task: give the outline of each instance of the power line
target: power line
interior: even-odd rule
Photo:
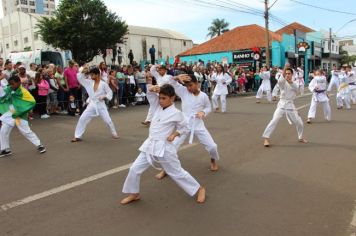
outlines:
[[[295,0],[291,0],[289,1],[293,2],[303,5],[318,9],[327,11],[332,12],[340,13],[345,14],[352,15],[356,16],[356,13],[351,12],[339,11],[334,9],[330,9],[309,4]]]
[[[272,3],[274,4],[270,4],[272,5],[267,8],[270,9],[275,5],[275,2],[276,4],[278,0],[276,0]]]

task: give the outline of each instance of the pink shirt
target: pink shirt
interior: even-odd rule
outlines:
[[[68,68],[65,69],[64,74],[64,75],[67,79],[69,89],[76,88],[80,87],[79,86],[79,83],[77,79],[77,73],[76,69],[68,67]]]
[[[42,79],[40,83],[37,85],[38,89],[38,95],[41,96],[47,96],[49,91],[49,86],[48,82],[44,79]]]

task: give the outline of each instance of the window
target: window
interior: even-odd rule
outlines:
[[[18,41],[16,39],[14,42],[14,46],[18,46]]]
[[[31,6],[35,6],[35,2],[34,1],[30,1],[29,4]]]
[[[21,0],[21,4],[23,5],[27,5],[28,3],[28,1],[26,0]]]
[[[28,13],[28,9],[26,8],[21,8],[21,11],[25,13]]]
[[[35,9],[30,9],[30,13],[35,13]]]
[[[28,43],[29,41],[28,37],[25,37],[24,39],[24,43]]]
[[[34,33],[34,39],[37,40],[38,40],[39,36],[38,33]]]
[[[336,52],[338,52],[338,46],[336,46]]]
[[[6,44],[6,48],[9,49],[9,44]]]
[[[335,51],[335,45],[332,45],[332,51]]]
[[[183,46],[186,46],[186,41],[183,41]]]

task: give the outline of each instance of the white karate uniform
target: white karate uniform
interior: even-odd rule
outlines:
[[[261,86],[259,88],[257,92],[256,98],[259,99],[261,99],[263,95],[264,91],[265,93],[266,91],[267,99],[270,103],[272,101],[271,90],[270,71],[260,72],[260,77],[262,80]]]
[[[274,87],[272,91],[272,97],[278,97],[280,93],[280,90],[278,82]],[[283,71],[279,70],[276,75],[276,79],[277,81],[279,80],[282,75],[283,77]]]
[[[294,101],[297,95],[299,86],[297,82],[295,81],[291,84],[288,83],[282,75],[278,80],[278,85],[280,89],[281,93],[280,95],[280,99],[278,103],[276,111],[275,111],[272,119],[266,128],[263,134],[262,138],[269,138],[275,129],[280,119],[285,116],[290,124],[295,124],[297,131],[299,140],[303,138],[303,123],[301,117],[299,116],[294,104]]]
[[[343,102],[345,102],[346,108],[346,109],[350,109],[351,107],[351,94],[349,84],[349,78],[345,72],[343,71],[341,72],[340,72],[338,76],[339,82],[338,92],[337,93],[338,107],[343,107]]]
[[[87,92],[89,97],[88,96],[87,102],[88,104],[85,110],[79,119],[75,131],[75,138],[82,138],[87,126],[91,120],[95,117],[100,116],[102,119],[110,129],[112,135],[116,137],[117,133],[115,127],[111,119],[105,103],[105,98],[111,100],[113,95],[112,91],[107,83],[103,81],[100,81],[98,87],[96,91],[94,91],[94,87],[95,81],[86,76],[82,73],[78,73],[77,77],[80,84],[84,87]]]
[[[310,109],[309,110],[308,116],[309,120],[310,118],[314,119],[316,113],[317,105],[320,104],[323,106],[324,116],[327,121],[331,120],[331,110],[329,102],[329,99],[326,93],[327,85],[327,81],[325,76],[315,76],[309,85],[309,90],[313,93],[311,101]]]
[[[347,72],[347,74],[349,82],[349,86],[351,95],[351,99],[353,104],[356,104],[356,76],[354,71],[349,71],[351,72]]]
[[[232,82],[232,80],[231,76],[227,73],[223,73],[217,74],[219,73],[214,73],[211,78],[211,80],[216,82],[216,85],[213,94],[212,98],[213,108],[216,109],[219,107],[218,100],[220,97],[221,105],[221,110],[222,112],[226,112],[226,97],[228,94],[228,90],[227,86]]]
[[[330,93],[335,86],[337,92],[340,86],[340,82],[339,75],[345,72],[339,72],[335,70],[332,70],[331,73],[331,79],[329,84],[328,87],[327,91]],[[338,108],[343,106],[343,100],[339,93],[339,91],[336,97],[336,101],[337,105]]]
[[[139,149],[140,153],[141,152],[131,167],[123,187],[123,193],[129,193],[134,194],[140,192],[140,178],[143,172],[151,166],[156,167],[158,163],[163,169],[185,192],[191,196],[195,195],[200,188],[200,184],[186,171],[182,167],[177,155],[177,150],[173,143],[167,141],[167,139],[175,130],[183,135],[189,132],[186,120],[183,115],[174,105],[166,108],[159,107],[154,114],[149,131],[149,136]],[[150,92],[148,92],[147,97],[151,104],[158,104],[158,94]]]
[[[209,99],[207,95],[202,91],[196,96],[188,91],[186,87],[182,85],[175,81],[171,83],[175,90],[176,94],[181,98],[182,102],[182,111],[186,120],[188,124],[189,132],[184,134],[177,138],[173,142],[177,149],[177,151],[189,135],[189,143],[192,143],[194,136],[198,138],[199,142],[204,145],[205,149],[209,152],[211,159],[218,160],[219,156],[217,146],[208,130],[206,128],[202,119],[196,118],[196,113],[203,111],[205,114],[205,118],[211,111],[211,104]]]
[[[162,86],[162,85],[170,83],[170,79],[173,77],[170,75],[166,74],[163,76],[160,75],[157,70],[158,65],[154,65],[150,68],[150,72],[153,77],[155,77],[158,86]],[[149,102],[149,108],[147,116],[145,120],[145,122],[151,122],[153,115],[155,111],[159,106],[158,104],[150,104]],[[147,91],[148,91],[150,86],[153,86],[148,84],[147,87]]]
[[[10,105],[9,110],[9,111],[4,114],[0,117],[2,124],[0,131],[0,142],[1,150],[6,150],[10,149],[10,136],[11,132],[15,125],[16,125],[21,134],[27,139],[34,145],[37,147],[42,144],[41,143],[39,139],[35,133],[30,129],[28,121],[20,118],[17,123],[16,121],[12,116],[11,110],[15,110],[14,109],[13,105]],[[5,94],[2,86],[0,86],[0,97],[3,97]]]
[[[302,69],[298,68],[297,71],[294,71],[295,75],[295,78],[298,86],[298,90],[301,96],[302,95],[304,94],[304,88],[305,84],[304,79],[304,71]]]

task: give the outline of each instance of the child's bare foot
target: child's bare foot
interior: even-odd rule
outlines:
[[[211,165],[210,170],[213,171],[218,171],[218,169],[219,169],[217,164],[215,160],[211,160]]]
[[[115,139],[119,139],[120,137],[116,134],[117,135],[112,135],[112,138]]]
[[[257,101],[256,99],[256,103],[260,103],[260,102],[259,98]]]
[[[264,141],[264,145],[265,147],[269,147],[270,146],[269,139],[265,139]]]
[[[82,141],[82,139],[78,138],[74,138],[70,141],[73,143]]]
[[[206,192],[205,188],[201,186],[198,191],[197,194],[197,202],[199,203],[203,203],[205,202],[205,198]]]
[[[122,200],[120,203],[123,205],[129,204],[129,203],[140,200],[140,197],[138,193],[136,194],[131,194]]]
[[[305,144],[309,142],[305,139],[303,138],[301,139],[299,139],[300,144],[301,143],[304,143]]]
[[[311,124],[311,119],[309,117],[307,120],[308,125],[309,124]]]
[[[161,180],[167,176],[167,173],[165,171],[161,171],[160,173],[155,176],[155,177],[157,180]]]
[[[215,108],[215,111],[213,112],[219,112],[219,108]]]
[[[151,122],[149,121],[148,121],[141,122],[142,125],[149,126]]]

